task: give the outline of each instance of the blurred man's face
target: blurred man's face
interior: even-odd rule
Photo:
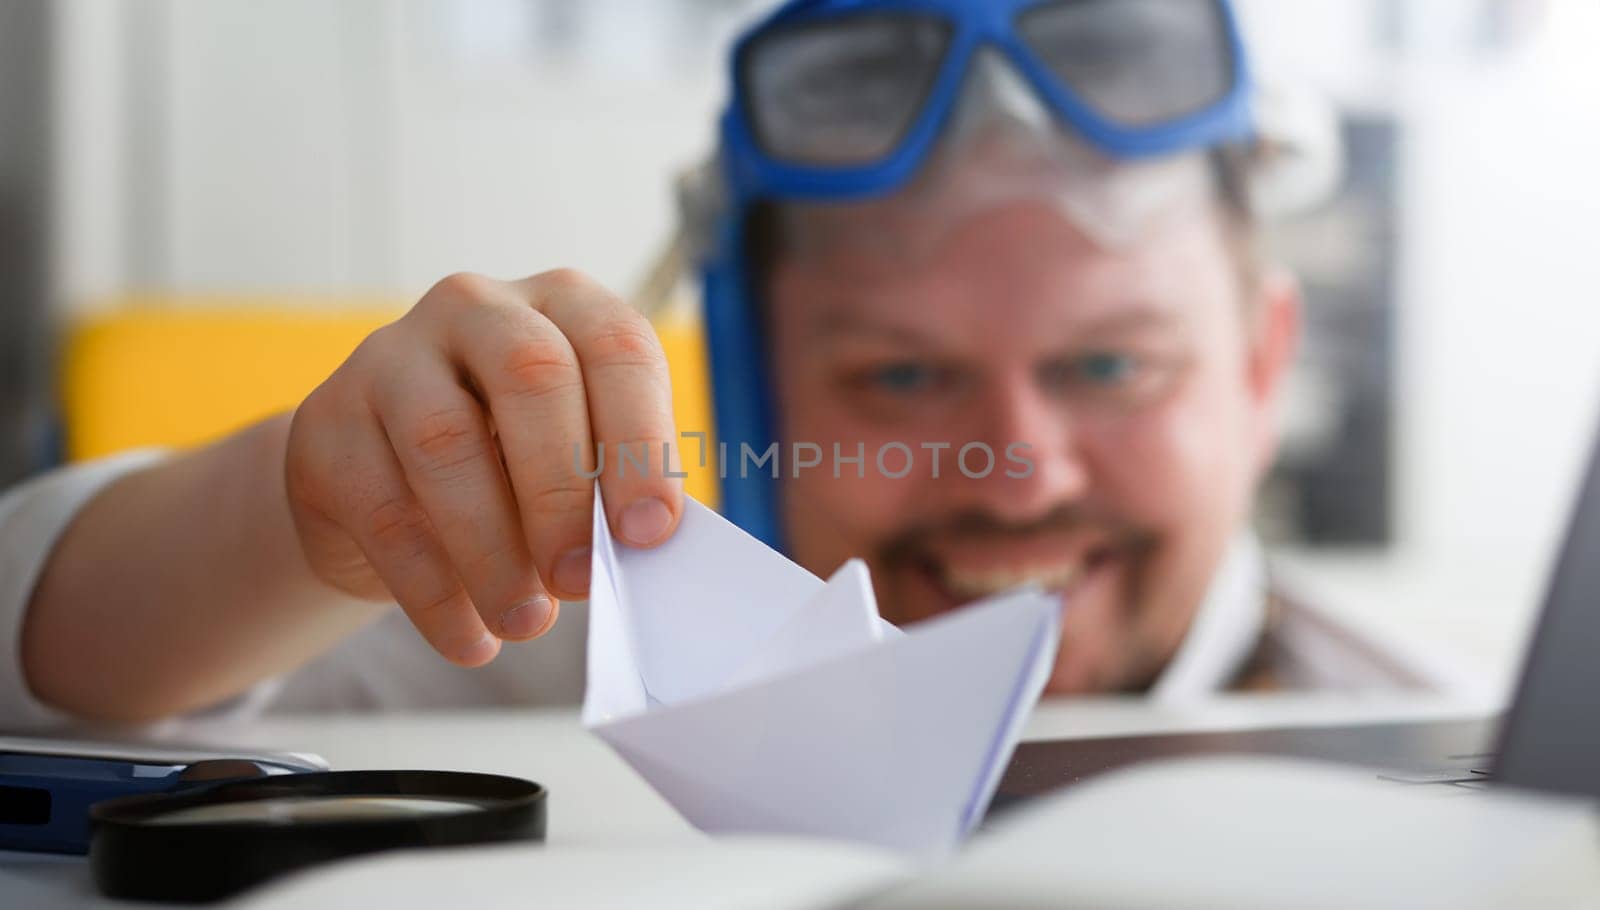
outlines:
[[[1062,642],[1050,690],[1093,691],[1145,686],[1172,656],[1245,514],[1274,444],[1272,401],[1293,337],[1293,299],[1248,300],[1217,213],[1198,209],[1116,253],[1099,248],[1049,205],[1015,201],[955,224],[915,267],[868,245],[849,243],[779,258],[769,284],[772,341],[783,439],[820,444],[825,464],[782,482],[791,555],[824,577],[852,555],[868,559],[883,615],[897,624],[922,619],[1029,580],[1061,593],[1065,607]],[[915,456],[914,469],[900,480],[881,474],[873,456],[888,443],[903,443]],[[971,479],[957,465],[957,451],[967,443],[985,443],[997,456],[987,478]],[[830,448],[837,441],[846,456],[865,444],[865,478],[849,463],[834,478]],[[1031,477],[1012,477],[1026,466],[1005,458],[1008,446],[1032,463]],[[889,450],[885,467],[897,474],[905,465],[904,453]],[[965,465],[981,474],[988,459],[973,450]]]

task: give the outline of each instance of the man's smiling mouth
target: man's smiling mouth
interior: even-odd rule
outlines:
[[[1078,555],[1010,564],[970,565],[954,560],[929,559],[921,567],[932,582],[956,602],[961,603],[979,599],[1024,585],[1033,584],[1051,592],[1070,593],[1095,571],[1110,562],[1115,552],[1109,548],[1098,548]]]

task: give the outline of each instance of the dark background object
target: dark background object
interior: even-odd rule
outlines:
[[[1019,745],[1003,777],[989,812],[992,818],[1035,797],[1074,785],[1103,773],[1157,759],[1223,755],[1249,755],[1304,758],[1385,769],[1373,774],[1402,783],[1478,784],[1487,780],[1492,759],[1486,753],[1502,720],[1497,717],[1420,723],[1399,721],[1348,726],[1247,730],[1027,742]]]
[[[0,3],[0,490],[43,466],[49,454],[50,268],[52,124],[51,105],[51,14],[49,0],[5,0]]]
[[[1290,404],[1317,409],[1317,419],[1290,424],[1277,465],[1263,491],[1257,514],[1267,539],[1317,546],[1381,547],[1391,543],[1393,534],[1393,481],[1396,276],[1402,250],[1398,249],[1399,131],[1393,117],[1382,114],[1347,115],[1341,129],[1346,157],[1344,181],[1333,198],[1313,212],[1267,227],[1267,244],[1273,255],[1296,271],[1305,297],[1305,335],[1295,380],[1306,399]]]

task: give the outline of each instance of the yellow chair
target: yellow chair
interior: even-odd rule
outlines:
[[[146,445],[179,448],[205,443],[272,414],[292,409],[336,368],[370,332],[404,313],[405,303],[393,300],[209,297],[157,298],[129,298],[76,325],[68,336],[63,359],[62,390],[68,457],[80,461]],[[675,313],[658,315],[656,327],[670,361],[676,417],[684,430],[710,429],[710,411],[703,335],[694,319]],[[684,449],[689,494],[714,507],[718,490],[713,470],[696,465],[698,444],[690,439]]]

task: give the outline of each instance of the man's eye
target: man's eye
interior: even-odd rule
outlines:
[[[1137,358],[1129,354],[1114,352],[1093,352],[1064,361],[1052,370],[1058,380],[1073,384],[1081,384],[1107,386],[1124,383],[1134,378],[1141,365]]]
[[[890,392],[907,393],[926,390],[933,385],[937,377],[934,369],[920,364],[912,363],[895,363],[871,370],[868,378],[873,385]]]
[[[1138,369],[1138,362],[1130,355],[1101,352],[1088,355],[1080,359],[1080,372],[1086,378],[1094,382],[1108,383],[1126,380]]]

